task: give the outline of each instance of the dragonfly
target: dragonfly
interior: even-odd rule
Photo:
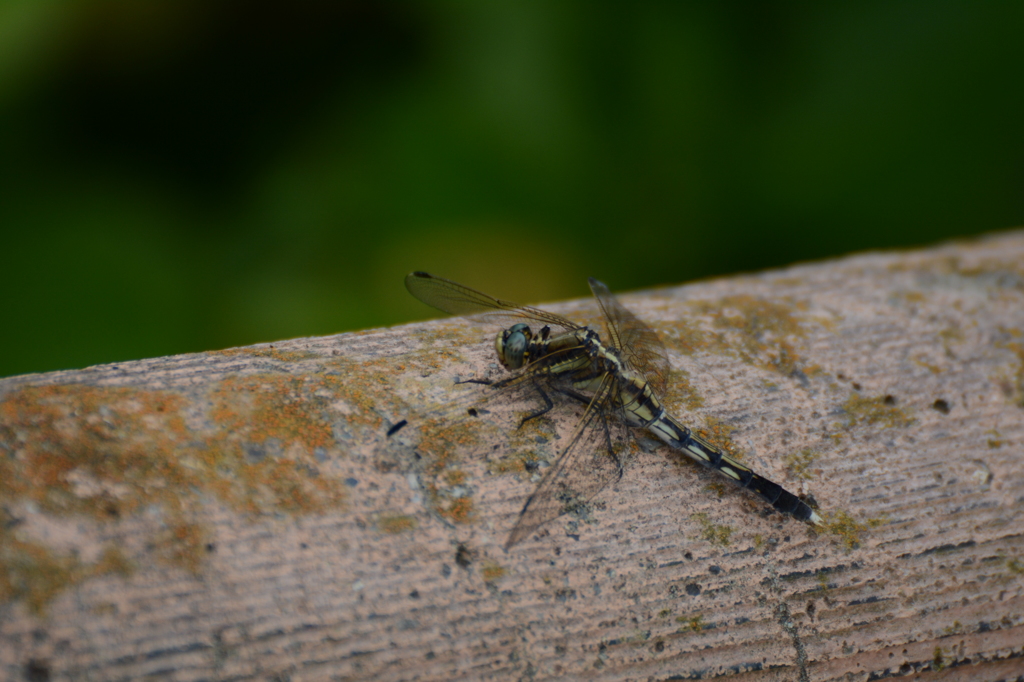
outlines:
[[[501,320],[520,321],[499,331],[494,342],[499,361],[512,375],[498,381],[470,380],[496,390],[526,388],[541,398],[544,406],[524,417],[519,426],[553,409],[550,393],[557,393],[586,406],[565,446],[525,504],[505,544],[506,551],[551,520],[580,507],[622,474],[624,453],[630,429],[646,428],[667,445],[760,496],[776,509],[813,525],[824,526],[823,518],[802,499],[739,462],[676,420],[657,397],[664,392],[670,368],[666,349],[654,331],[618,302],[603,283],[590,277],[589,285],[603,316],[604,338],[589,326],[578,324],[551,312],[499,299],[447,279],[417,271],[406,276],[407,291],[422,302],[450,315],[484,315]],[[530,322],[542,325],[535,332]]]

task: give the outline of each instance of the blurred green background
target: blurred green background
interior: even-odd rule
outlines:
[[[585,277],[594,275],[621,291],[842,254],[855,250],[917,245],[1024,224],[1024,2],[775,3],[771,2],[380,2],[220,0],[1,0],[0,5],[0,227],[2,231],[0,375],[51,370],[393,324],[434,315],[405,292],[401,279],[411,269],[429,270],[512,300],[538,302],[587,295]]]

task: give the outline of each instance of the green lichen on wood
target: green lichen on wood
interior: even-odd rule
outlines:
[[[135,571],[135,565],[128,559],[120,548],[110,545],[104,549],[97,561],[89,563],[80,561],[75,555],[61,554],[42,544],[20,539],[15,532],[4,527],[0,531],[0,603],[23,601],[33,614],[42,614],[51,600],[67,588],[81,583],[90,578],[109,575],[128,577]]]
[[[706,513],[695,513],[690,517],[699,524],[701,537],[714,545],[723,546],[728,546],[734,529],[726,525],[722,525],[714,524]]]
[[[206,499],[214,499],[239,512],[257,515],[272,513],[311,514],[342,506],[346,497],[343,482],[321,473],[318,456],[337,446],[332,428],[330,409],[338,400],[366,400],[340,371],[335,375],[254,375],[222,379],[207,394],[206,426],[185,419],[192,402],[174,391],[75,384],[24,387],[7,395],[0,405],[0,497],[13,509],[29,503],[40,513],[60,517],[85,516],[100,524],[115,524],[128,518],[142,518],[143,508],[159,511],[151,545],[156,556],[193,573],[200,572],[210,531],[194,521]],[[1,599],[25,599],[36,608],[59,590],[56,586],[75,584],[90,572],[31,542],[14,538],[0,557],[0,572],[9,578],[0,592]],[[24,566],[39,566],[37,574],[49,578],[25,578]]]
[[[699,633],[703,631],[706,626],[704,619],[703,614],[699,613],[691,616],[680,616],[676,618],[675,621],[684,625],[677,631],[682,632],[689,631],[695,633]]]
[[[915,420],[908,410],[898,406],[894,397],[889,395],[868,397],[855,393],[850,395],[843,407],[847,420],[843,426],[848,429],[858,426],[866,425],[884,428],[903,428],[911,425]]]
[[[814,461],[820,457],[820,453],[810,448],[806,448],[798,452],[787,455],[783,458],[783,462],[789,472],[794,478],[802,480],[808,480],[813,478],[813,473],[810,468]]]
[[[418,524],[417,519],[413,516],[401,514],[385,514],[378,518],[376,524],[378,529],[385,533],[395,535],[407,532],[415,529]]]

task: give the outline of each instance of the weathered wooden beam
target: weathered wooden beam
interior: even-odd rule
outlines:
[[[831,522],[823,532],[774,512],[758,499],[644,439],[621,480],[600,493],[584,512],[559,518],[507,552],[501,549],[517,513],[573,424],[570,404],[516,431],[511,406],[474,419],[455,408],[481,387],[452,385],[455,377],[497,377],[491,329],[458,319],[0,380],[0,677],[7,679],[553,679],[653,679],[730,676],[747,680],[874,679],[920,672],[925,680],[1010,679],[1024,671],[1024,231],[912,252],[871,254],[624,296],[622,301],[656,329],[669,348],[675,373],[666,401],[676,415],[794,492],[810,495]],[[557,313],[594,320],[590,301],[551,305]]]

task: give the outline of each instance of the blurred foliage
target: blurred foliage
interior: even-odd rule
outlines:
[[[587,295],[585,276],[595,275],[620,291],[874,248],[909,246],[1024,224],[1023,4],[937,1],[833,3],[721,2],[378,2],[222,0],[5,0],[0,3],[0,220],[3,236],[0,375],[49,370],[399,323],[434,315],[405,292],[401,278],[415,268],[438,273],[512,300],[535,302]]]

